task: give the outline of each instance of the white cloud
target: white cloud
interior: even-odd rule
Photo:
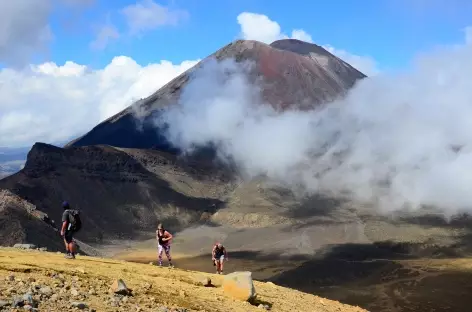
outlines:
[[[469,76],[472,69],[472,46],[464,43],[421,56],[410,70],[400,75],[387,73],[363,80],[349,92],[346,98],[309,112],[295,110],[276,112],[257,95],[257,85],[248,81],[244,67],[229,61],[220,63],[208,62],[183,91],[178,105],[169,107],[158,122],[169,124],[167,137],[178,147],[191,152],[194,147],[214,143],[223,159],[234,159],[243,173],[252,177],[264,173],[274,180],[311,193],[323,192],[337,197],[344,196],[355,201],[366,202],[389,211],[404,208],[417,208],[422,205],[432,205],[442,209],[448,214],[466,210],[472,212],[472,123],[472,81]],[[234,74],[228,77],[228,71]]]
[[[311,43],[314,43],[311,35],[302,29],[296,29],[292,30],[291,37],[282,32],[281,26],[276,22],[271,20],[268,16],[261,14],[246,12],[244,12],[238,15],[237,20],[241,28],[241,35],[244,39],[255,40],[269,44],[277,40],[290,38],[300,40]],[[335,48],[329,45],[322,46],[331,53],[342,59],[360,71],[369,76],[377,74],[379,72],[375,60],[371,57],[352,54],[346,51]]]
[[[107,21],[96,29],[96,38],[90,44],[90,48],[97,50],[104,50],[112,41],[122,37],[126,32],[130,37],[141,36],[145,33],[166,25],[175,26],[183,20],[189,17],[189,13],[184,10],[171,8],[170,6],[164,6],[159,4],[152,0],[140,0],[135,3],[122,8],[119,12],[119,18],[124,18],[125,30],[120,31],[110,20],[110,12],[107,16]]]
[[[52,39],[52,33],[49,24],[49,18],[52,8],[52,4],[50,0],[36,1],[38,0],[16,0],[14,1],[0,1],[0,62],[5,63],[11,66],[21,66],[28,62],[32,55],[44,50],[47,45]]]
[[[67,62],[61,66],[51,62],[20,70],[4,69],[0,71],[0,140],[0,146],[24,146],[38,141],[49,142],[54,142],[66,140],[72,136],[77,136],[89,130],[101,121],[117,113],[128,106],[135,100],[149,95],[176,76],[196,64],[198,60],[194,61],[185,61],[179,64],[174,64],[168,61],[142,66],[138,64],[131,58],[124,56],[117,56],[104,69],[95,70],[73,62]]]
[[[292,34],[291,38],[311,43],[313,43],[313,40],[310,34],[306,33],[304,30],[300,29],[296,29],[292,31]]]
[[[465,27],[464,32],[465,30],[465,40],[466,44],[472,45],[472,26],[467,26],[469,27]]]
[[[107,23],[107,24],[100,26],[98,31],[97,32],[96,39],[90,43],[90,47],[93,49],[98,50],[102,50],[106,48],[110,43],[110,42],[119,38],[120,34],[118,30],[115,26],[110,23]]]
[[[144,32],[155,29],[161,26],[168,25],[175,25],[183,19],[188,17],[188,12],[177,9],[172,9],[169,7],[163,6],[151,0],[142,0],[134,4],[126,7],[122,9],[122,13],[125,17],[129,30],[132,35],[138,35]]]
[[[380,71],[377,66],[376,61],[372,57],[366,56],[361,56],[353,54],[341,49],[337,49],[329,45],[323,45],[323,48],[334,55],[348,63],[352,66],[368,76],[373,76],[379,73]]]
[[[260,14],[245,12],[238,15],[237,20],[241,28],[241,33],[243,38],[250,40],[255,40],[269,44],[274,41],[286,37],[282,34],[280,25],[276,22],[269,19],[268,16]]]
[[[50,17],[56,5],[65,5],[69,11],[84,7],[88,7],[95,3],[95,0],[15,0],[13,1],[0,1],[0,63],[7,66],[18,68],[27,65],[33,56],[44,56],[48,51],[48,47],[54,38],[50,23]]]
[[[32,67],[32,71],[36,73],[43,74],[50,76],[59,77],[75,76],[79,76],[83,75],[87,67],[83,65],[80,65],[70,61],[67,61],[63,66],[59,66],[53,62],[49,62],[38,65]]]

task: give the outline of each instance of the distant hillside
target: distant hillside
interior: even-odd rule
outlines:
[[[33,204],[41,211],[47,214],[58,223],[62,214],[61,202],[67,200],[81,211],[86,230],[78,236],[92,241],[99,241],[103,238],[127,238],[139,236],[140,232],[155,231],[158,221],[164,221],[170,226],[178,228],[199,220],[203,212],[214,212],[222,202],[218,199],[232,181],[221,172],[212,173],[204,163],[197,164],[180,163],[174,156],[151,150],[128,150],[105,146],[99,146],[64,149],[39,143],[34,145],[30,152],[24,169],[17,173],[0,181],[0,189],[7,189]]]

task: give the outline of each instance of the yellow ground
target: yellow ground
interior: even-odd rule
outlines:
[[[74,260],[65,260],[62,254],[49,253],[36,251],[21,251],[8,248],[0,248],[0,300],[11,300],[11,292],[21,294],[22,290],[7,278],[13,274],[16,281],[20,280],[19,285],[28,284],[28,279],[34,280],[35,285],[49,286],[60,295],[59,300],[53,302],[47,299],[40,301],[40,311],[63,311],[69,300],[73,299],[69,293],[71,289],[76,288],[80,293],[78,301],[85,302],[92,309],[99,311],[154,311],[160,306],[185,308],[191,311],[232,311],[237,312],[262,311],[257,305],[261,303],[271,306],[271,311],[300,311],[319,312],[346,311],[352,312],[365,310],[290,289],[280,287],[270,283],[255,282],[258,301],[255,305],[234,300],[225,296],[221,287],[222,276],[205,273],[175,269],[161,268],[147,264],[130,263],[124,261],[80,256]],[[109,286],[116,278],[122,278],[134,292],[134,296],[121,303],[121,307],[114,307],[108,304],[111,296],[108,292]],[[212,288],[199,286],[194,283],[206,275],[212,279],[217,287]],[[60,273],[65,281],[64,285],[59,285],[53,277]],[[62,286],[65,290],[60,290]]]

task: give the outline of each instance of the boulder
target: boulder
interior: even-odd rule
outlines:
[[[33,307],[35,306],[35,302],[33,298],[31,293],[27,293],[22,296],[18,296],[14,298],[12,306],[13,308],[18,307],[30,306]]]
[[[128,296],[129,295],[131,295],[132,290],[127,287],[125,283],[122,279],[118,279],[114,281],[110,288],[111,291],[116,294]]]
[[[53,293],[52,289],[48,286],[44,286],[46,287],[41,287],[39,290],[40,293],[46,296],[51,296]]]
[[[236,272],[226,275],[224,278],[222,287],[225,294],[236,299],[244,301],[249,301],[255,298],[256,293],[252,278],[252,273],[248,271],[243,272]]]
[[[12,247],[14,248],[23,249],[36,249],[37,247],[33,244],[16,244]]]
[[[81,310],[86,309],[88,308],[87,304],[82,302],[72,302],[71,305],[71,307],[76,308]]]
[[[202,276],[197,276],[199,277],[195,280],[196,284],[197,285],[207,287],[211,287],[213,286],[212,281],[210,277]]]

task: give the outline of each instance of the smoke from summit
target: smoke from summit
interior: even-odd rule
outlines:
[[[302,186],[305,191],[312,193],[322,192],[335,196],[346,196],[353,200],[373,203],[384,210],[392,211],[407,206],[432,205],[442,208],[449,214],[462,210],[472,210],[472,78],[472,46],[467,44],[443,49],[419,58],[410,71],[399,74],[385,74],[361,80],[344,99],[322,106],[310,112],[293,110],[278,112],[263,102],[257,85],[249,82],[246,74],[247,66],[230,60],[221,62],[209,61],[200,69],[183,91],[178,104],[168,108],[157,122],[168,124],[167,138],[176,146],[188,152],[195,147],[212,143],[216,145],[222,159],[232,159],[244,174],[251,177],[263,174],[274,180],[293,186]]]

